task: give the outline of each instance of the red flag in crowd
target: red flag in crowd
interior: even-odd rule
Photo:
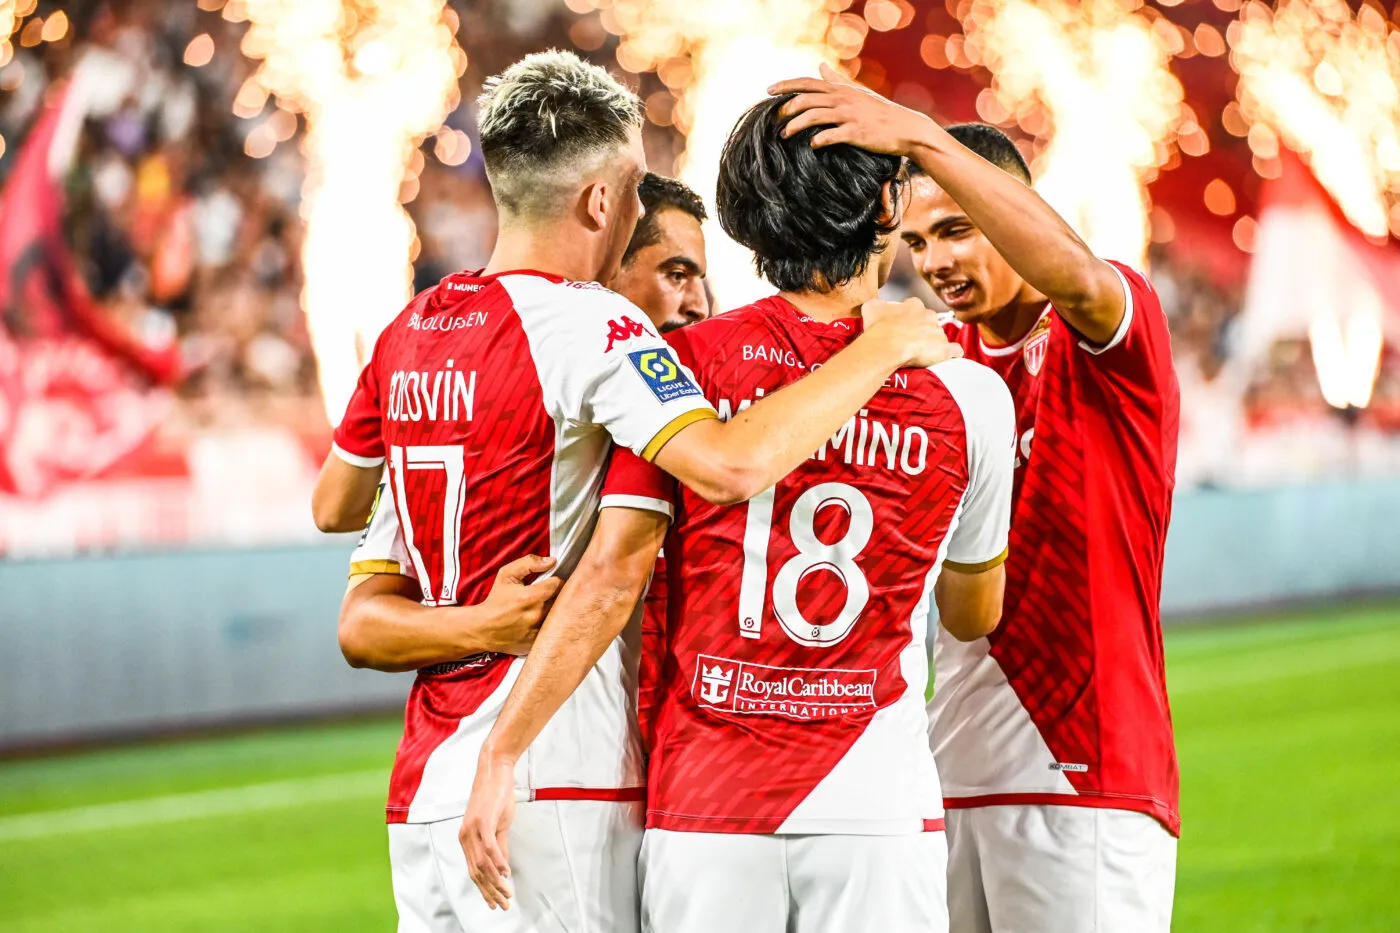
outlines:
[[[29,496],[42,495],[64,482],[99,476],[136,449],[153,429],[167,406],[167,393],[156,391],[177,379],[179,366],[176,347],[159,353],[141,345],[105,315],[84,286],[62,233],[63,189],[49,169],[50,155],[65,105],[71,103],[70,89],[54,95],[19,149],[14,166],[0,194],[0,491]]]

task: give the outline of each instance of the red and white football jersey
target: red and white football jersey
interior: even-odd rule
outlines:
[[[393,534],[372,527],[357,560],[399,560],[421,585],[427,605],[473,604],[484,600],[501,565],[530,553],[553,555],[560,575],[571,572],[591,535],[612,438],[647,459],[680,429],[715,412],[638,309],[604,287],[524,271],[492,275],[459,272],[419,295],[382,333],[335,436],[335,451],[349,463],[371,467],[387,460],[393,509],[378,508],[375,521],[401,524],[402,556],[394,554]],[[408,701],[405,730],[391,778],[389,820],[427,822],[461,815],[480,748],[522,664],[517,658],[490,654],[420,671]],[[533,799],[641,797],[640,753],[628,724],[635,673],[635,630],[616,642],[523,758],[516,775],[520,794]],[[371,542],[381,542],[378,555],[363,550]]]
[[[1101,349],[1086,343],[1049,307],[1024,340],[1006,347],[986,347],[975,327],[953,328],[967,358],[985,364],[1005,378],[1016,404],[1018,443],[1014,507],[1003,619],[989,638],[962,644],[940,633],[936,645],[932,735],[948,808],[1019,803],[1071,804],[1143,811],[1179,833],[1178,776],[1165,681],[1160,618],[1160,587],[1176,462],[1179,398],[1166,318],[1152,286],[1139,273],[1115,263],[1127,294],[1125,317],[1116,335]]]
[[[927,627],[931,594],[942,565],[995,566],[1007,553],[1015,417],[1006,387],[988,368],[956,359],[936,368],[899,371],[862,411],[786,479],[740,506],[713,506],[623,450],[614,454],[602,505],[673,510],[674,523],[665,543],[668,611],[660,661],[659,698],[648,771],[648,827],[715,832],[900,834],[940,829],[943,812],[923,698],[927,677]],[[724,418],[821,365],[858,335],[859,318],[818,323],[778,296],[670,334],[672,345]]]

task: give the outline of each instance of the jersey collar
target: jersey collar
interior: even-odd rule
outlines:
[[[864,324],[863,319],[858,316],[842,317],[829,322],[820,321],[808,315],[780,295],[774,295],[764,300],[769,306],[767,310],[780,313],[794,320],[806,328],[822,335],[850,341],[863,332]]]
[[[556,284],[566,281],[563,277],[554,274],[532,269],[507,270],[486,275],[481,269],[476,270],[463,270],[444,277],[437,285],[430,299],[431,306],[436,309],[440,309],[447,303],[461,297],[465,294],[478,292],[505,276],[525,275],[542,278]]]
[[[1051,305],[1047,302],[1045,309],[1023,336],[1013,343],[1004,345],[991,346],[986,343],[978,328],[978,339],[981,351],[985,355],[989,357],[999,357],[1008,356],[1021,350],[1032,335],[1038,331],[1038,325],[1052,310]]]

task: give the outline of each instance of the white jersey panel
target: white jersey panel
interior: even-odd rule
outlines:
[[[995,562],[1006,555],[1009,532],[1015,457],[1016,424],[1013,400],[1003,380],[989,368],[968,360],[953,359],[933,368],[963,413],[967,441],[969,486],[960,509],[957,524],[949,533],[946,560],[953,564],[973,568]]]
[[[989,653],[990,644],[985,637],[964,644],[939,627],[935,641],[935,692],[929,704],[930,740],[944,784],[944,794],[947,798],[977,795],[989,776],[995,786],[1014,788],[1014,793],[1076,794],[1064,771],[1064,764],[1057,761],[993,657]],[[958,779],[961,774],[977,775],[977,784],[963,783]]]
[[[555,418],[586,432],[606,432],[613,440],[641,455],[650,443],[678,418],[694,414],[716,416],[688,371],[678,363],[668,344],[653,331],[644,313],[625,298],[595,283],[554,283],[536,276],[507,276],[499,280],[510,295],[530,343],[548,409]]]
[[[418,789],[409,808],[406,823],[423,823],[460,817],[465,811],[466,802],[474,777],[480,751],[523,665],[523,658],[511,660],[507,674],[473,714],[460,720],[457,730],[434,749],[427,760]],[[519,788],[524,784],[524,758],[516,767],[516,783]]]

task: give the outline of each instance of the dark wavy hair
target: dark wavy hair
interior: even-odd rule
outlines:
[[[777,112],[793,95],[768,98],[751,108],[732,130],[721,155],[717,189],[718,214],[723,229],[738,242],[754,251],[758,274],[782,291],[829,290],[861,275],[883,247],[880,240],[898,227],[894,217],[886,216],[881,189],[889,182],[897,204],[906,180],[901,158],[871,153],[842,143],[815,150],[810,143],[820,128],[809,128],[785,139],[781,133],[785,121]]]

